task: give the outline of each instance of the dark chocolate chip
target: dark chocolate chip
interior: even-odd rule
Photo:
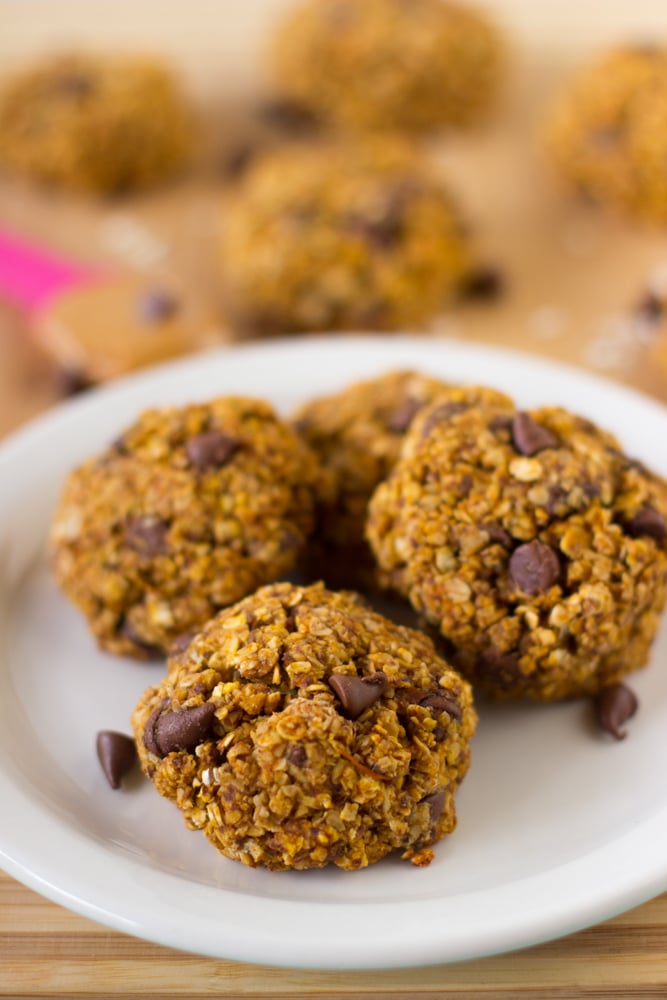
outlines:
[[[471,491],[473,484],[473,480],[471,475],[466,473],[461,476],[458,485],[458,494],[463,497],[466,497]]]
[[[480,673],[482,677],[487,678],[495,684],[504,685],[513,685],[522,675],[520,667],[518,654],[513,652],[503,653],[493,649],[488,649],[482,653],[480,664]]]
[[[461,707],[457,700],[441,691],[435,691],[420,699],[419,704],[426,708],[431,708],[438,713],[445,711],[453,718],[460,722],[462,715]]]
[[[552,517],[555,515],[564,513],[568,506],[566,502],[568,495],[567,491],[557,484],[548,487],[548,496],[545,505],[546,512]]]
[[[169,526],[161,519],[152,515],[142,515],[131,519],[126,524],[125,534],[126,544],[136,552],[149,556],[154,556],[163,553],[167,550],[166,536]]]
[[[431,825],[435,825],[439,819],[443,812],[446,800],[446,793],[445,789],[439,789],[421,800],[428,805]]]
[[[551,547],[535,539],[532,541],[521,545],[513,552],[509,562],[509,574],[510,580],[515,587],[527,594],[534,595],[543,593],[559,580],[560,572],[560,563],[557,555]]]
[[[121,779],[128,773],[137,759],[136,749],[133,739],[121,733],[113,731],[100,731],[97,735],[96,743],[97,755],[104,773],[112,789],[118,789],[121,783]]]
[[[491,419],[488,425],[489,429],[493,431],[503,431],[510,430],[513,422],[513,418],[506,414],[498,414]]]
[[[418,400],[408,396],[396,408],[387,421],[387,428],[391,431],[397,433],[403,433],[407,430],[416,414],[422,405]]]
[[[92,387],[93,383],[86,377],[84,373],[75,369],[59,368],[56,373],[56,383],[59,394],[67,398],[77,395],[86,390]]]
[[[140,321],[146,324],[158,324],[171,318],[178,312],[179,306],[178,299],[169,292],[163,289],[156,288],[145,292],[139,299],[137,303],[137,314]]]
[[[437,723],[433,733],[434,738],[436,743],[442,742],[445,738],[447,733],[447,729],[441,723]]]
[[[456,414],[463,412],[469,409],[469,405],[462,402],[444,402],[434,407],[427,416],[422,429],[422,437],[426,438],[437,425],[449,419]]]
[[[512,435],[515,448],[523,455],[531,456],[542,450],[558,446],[558,440],[548,429],[535,421],[528,413],[520,411],[515,416],[512,422]]]
[[[288,748],[285,755],[288,762],[293,765],[300,768],[306,765],[308,759],[307,752],[301,743],[291,743]]]
[[[198,634],[197,630],[188,630],[175,638],[168,650],[168,656],[171,657],[177,656],[182,653],[187,649],[194,637]]]
[[[342,221],[342,225],[345,230],[359,235],[369,244],[379,249],[387,249],[393,246],[401,237],[403,230],[403,217],[402,212],[392,211],[389,206],[386,212],[377,218],[369,218],[357,215],[351,215]]]
[[[381,672],[377,672],[367,677],[360,677],[342,674],[331,674],[328,680],[329,685],[341,701],[344,713],[349,718],[354,720],[360,716],[365,709],[379,700],[388,684],[386,675]]]
[[[635,307],[636,314],[643,320],[650,324],[655,325],[659,324],[662,320],[665,314],[665,300],[650,290],[644,294]]]
[[[667,525],[662,514],[649,505],[645,505],[626,525],[626,530],[633,537],[648,536],[659,542],[664,540],[667,535]]]
[[[511,548],[513,544],[513,538],[498,522],[484,522],[479,527],[489,536],[489,540],[494,543],[499,544],[506,548]]]
[[[199,434],[191,438],[186,445],[186,453],[189,460],[198,470],[203,471],[209,468],[219,468],[225,465],[240,443],[238,439],[217,431],[211,431]]]
[[[505,291],[505,283],[502,273],[495,268],[485,266],[473,271],[465,280],[462,287],[462,294],[467,298],[477,300],[494,300],[500,297]]]
[[[612,735],[617,741],[625,738],[626,732],[620,728],[623,724],[635,714],[638,708],[638,701],[632,690],[622,683],[616,683],[608,686],[600,690],[594,700],[596,715],[601,728]]]
[[[158,717],[153,728],[154,742],[158,748],[159,756],[164,757],[170,752],[180,750],[191,752],[205,739],[212,727],[216,708],[214,702],[209,702],[190,708],[165,712]]]
[[[128,640],[142,653],[148,658],[155,659],[163,656],[163,652],[162,648],[143,638],[129,618],[122,617],[117,627],[117,632]]]
[[[157,756],[162,756],[158,745],[156,741],[155,731],[157,722],[167,702],[166,698],[151,714],[148,719],[144,729],[143,738],[144,745],[149,752]]]

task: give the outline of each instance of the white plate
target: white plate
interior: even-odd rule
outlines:
[[[216,394],[245,393],[268,397],[286,412],[299,401],[392,368],[408,366],[452,380],[484,383],[512,392],[520,404],[561,403],[616,431],[627,450],[667,475],[667,411],[658,404],[625,389],[558,364],[462,343],[402,337],[328,337],[239,347],[164,366],[68,403],[15,436],[0,451],[0,607],[0,861],[8,872],[59,903],[123,931],[161,943],[219,957],[297,967],[366,968],[446,962],[528,945],[592,924],[667,889],[667,684],[665,628],[653,652],[654,667],[632,680],[642,705],[625,742],[615,743],[596,732],[586,703],[482,708],[471,769],[459,795],[459,829],[436,848],[436,858],[427,870],[389,859],[360,872],[269,873],[250,869],[218,856],[201,835],[186,831],[179,813],[138,776],[123,793],[109,790],[94,753],[95,733],[104,727],[129,731],[128,717],[141,691],[160,676],[163,668],[116,659],[96,651],[83,622],[50,581],[43,546],[58,490],[68,470],[107,443],[147,405],[201,400]]]

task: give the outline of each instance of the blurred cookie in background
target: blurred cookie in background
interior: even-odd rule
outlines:
[[[251,163],[238,186],[226,198],[221,241],[221,269],[229,314],[235,323],[252,332],[266,334],[286,332],[355,329],[392,329],[426,322],[461,289],[473,267],[469,238],[457,205],[429,164],[401,141],[377,137],[370,141],[294,145],[267,153]]]
[[[423,131],[449,126],[467,125],[484,117],[494,103],[503,75],[505,46],[500,32],[486,15],[469,5],[430,0],[306,0],[289,13],[277,30],[270,49],[270,58],[276,90],[289,100],[337,127],[369,129]]]
[[[602,205],[649,222],[667,224],[667,46],[629,45],[600,54],[575,77],[564,90],[552,111],[547,124],[547,147],[555,167],[571,189]]]
[[[0,165],[33,181],[64,188],[102,194],[111,194],[154,187],[183,169],[192,151],[194,127],[191,114],[168,67],[158,57],[106,56],[75,53],[49,57],[11,78],[0,96]]]

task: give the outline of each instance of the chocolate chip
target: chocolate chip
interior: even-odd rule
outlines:
[[[301,743],[291,743],[286,752],[286,760],[293,765],[300,768],[306,765],[308,759],[307,752]]]
[[[166,537],[168,529],[168,524],[161,519],[152,515],[142,515],[131,519],[126,523],[125,532],[125,540],[127,545],[136,552],[152,557],[165,552],[167,548]]]
[[[518,654],[513,652],[501,653],[494,649],[488,649],[482,653],[479,666],[481,676],[487,678],[495,684],[504,685],[512,685],[521,678],[522,674],[520,667]]]
[[[635,307],[636,314],[643,320],[652,325],[656,325],[661,322],[665,313],[665,301],[653,292],[649,290],[644,294]]]
[[[137,314],[140,321],[146,324],[157,324],[172,318],[177,312],[179,308],[179,301],[169,292],[162,289],[152,289],[142,294],[137,303]]]
[[[193,629],[181,634],[174,640],[168,650],[168,656],[171,657],[177,656],[182,653],[187,649],[194,637],[198,634],[197,630]]]
[[[224,466],[235,450],[239,447],[240,443],[238,439],[217,431],[202,433],[190,438],[186,445],[186,453],[189,460],[198,470],[203,471],[209,468],[219,468]]]
[[[147,735],[148,723],[144,735],[144,741],[149,749],[155,752],[149,744],[149,738],[161,758],[176,750],[193,751],[206,737],[212,728],[215,711],[215,703],[209,702],[190,708],[166,712],[158,715],[153,725],[152,738]]]
[[[149,752],[157,756],[162,756],[160,749],[156,741],[155,731],[157,722],[167,702],[165,698],[160,705],[152,712],[148,719],[143,732],[143,739],[144,745]]]
[[[488,536],[490,541],[494,543],[499,544],[506,548],[511,548],[513,544],[513,538],[498,522],[487,522],[481,524],[480,527]]]
[[[436,824],[443,812],[446,800],[446,793],[445,789],[440,789],[420,800],[428,805],[431,825],[433,826]]]
[[[117,626],[117,630],[118,634],[123,636],[131,642],[136,647],[137,651],[152,659],[163,657],[163,652],[162,648],[145,639],[137,630],[132,620],[126,617],[122,617]]]
[[[258,107],[260,118],[268,125],[282,132],[293,135],[297,135],[311,131],[318,127],[318,120],[311,110],[293,101],[275,99],[264,102]]]
[[[556,583],[560,575],[560,563],[557,555],[551,547],[535,539],[532,541],[521,545],[513,552],[509,562],[509,575],[511,583],[518,589],[527,594],[534,595],[543,593]]]
[[[626,531],[633,537],[648,536],[659,542],[664,540],[667,535],[667,525],[662,514],[649,505],[640,509],[630,521],[626,523]]]
[[[493,431],[503,431],[510,430],[513,422],[513,418],[506,414],[498,414],[491,419],[488,424],[489,429]]]
[[[426,418],[422,430],[422,438],[426,438],[434,428],[440,423],[449,419],[454,415],[469,409],[469,405],[462,402],[444,402],[432,409]]]
[[[502,274],[496,268],[484,266],[474,271],[465,279],[462,288],[462,293],[466,298],[478,300],[494,300],[500,297],[505,290],[505,282]]]
[[[593,701],[598,722],[602,729],[609,733],[617,740],[625,739],[626,732],[619,727],[635,714],[638,708],[638,701],[632,690],[622,683],[616,683],[608,686],[600,690]]]
[[[56,373],[56,383],[59,394],[68,398],[77,395],[86,390],[92,387],[93,383],[88,379],[84,373],[76,369],[64,368],[59,368]]]
[[[121,783],[121,779],[128,773],[137,759],[136,749],[133,739],[121,733],[113,731],[100,731],[97,735],[96,743],[97,755],[104,773],[112,789],[118,789]]]
[[[342,226],[345,230],[359,235],[369,244],[379,249],[386,249],[392,247],[401,237],[403,230],[403,218],[402,213],[392,212],[388,209],[386,213],[376,218],[369,218],[357,215],[350,215],[342,221]]]
[[[441,691],[436,691],[427,695],[419,700],[419,704],[426,708],[431,708],[438,713],[445,711],[453,718],[460,722],[462,715],[461,707],[457,700]]]
[[[418,412],[422,405],[418,400],[408,396],[396,408],[387,421],[387,428],[391,431],[397,433],[404,433],[408,428],[417,412]]]
[[[516,414],[512,422],[512,435],[515,448],[523,455],[530,456],[544,449],[556,447],[558,443],[557,438],[546,428],[536,422],[528,413],[520,411]]]
[[[344,713],[349,718],[354,720],[359,717],[364,710],[379,700],[388,684],[387,676],[381,672],[377,672],[369,676],[360,678],[356,676],[341,674],[331,674],[328,680],[329,685],[341,701]]]

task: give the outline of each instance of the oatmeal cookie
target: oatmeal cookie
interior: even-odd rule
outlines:
[[[667,220],[667,176],[664,165],[667,154],[667,47],[629,46],[604,53],[580,73],[561,96],[553,110],[547,128],[547,144],[556,168],[571,187],[596,201],[648,221],[664,224]]]
[[[229,311],[241,326],[263,333],[349,329],[381,329],[425,322],[459,290],[472,267],[469,245],[456,206],[429,165],[403,143],[385,138],[357,143],[324,143],[306,147],[298,144],[267,154],[251,163],[234,193],[228,196],[222,230],[222,273]]]
[[[595,693],[645,664],[667,593],[667,485],[642,465],[624,456],[615,438],[582,418],[553,407],[510,415],[473,407],[439,420],[437,404],[418,415],[407,437],[402,457],[391,476],[376,491],[369,506],[368,537],[380,566],[383,582],[406,596],[427,622],[441,632],[454,663],[479,687],[495,697],[549,700]]]
[[[344,128],[424,131],[440,127],[466,125],[485,116],[494,103],[502,81],[504,65],[504,44],[499,32],[490,19],[475,8],[463,4],[433,0],[305,0],[286,17],[276,33],[270,55],[276,88],[288,99],[314,113],[323,120]]]
[[[100,193],[111,193],[152,187],[180,169],[188,158],[192,142],[192,125],[189,112],[168,69],[157,59],[128,56],[87,55],[82,53],[53,56],[13,78],[0,97],[0,162],[13,171],[34,180],[60,187]]]
[[[50,533],[55,576],[68,597],[83,611],[100,646],[112,652],[143,658],[162,653],[180,635],[203,624],[216,612],[291,569],[312,527],[314,482],[318,472],[314,457],[291,429],[262,401],[227,396],[206,404],[146,411],[111,447],[73,472],[65,486]]]
[[[269,586],[219,614],[186,647],[171,658],[167,678],[143,694],[132,720],[142,767],[160,794],[178,804],[190,829],[199,829],[226,857],[274,870],[320,868],[332,863],[344,869],[361,869],[395,850],[419,866],[432,860],[431,846],[456,827],[454,796],[469,764],[469,743],[477,723],[469,686],[437,653],[425,634],[396,625],[374,611],[355,593],[326,591],[321,584],[303,588],[283,583]]]
[[[388,476],[399,456],[404,436],[416,414],[438,397],[455,412],[458,406],[473,403],[487,403],[513,410],[512,400],[495,390],[472,386],[457,386],[411,371],[396,371],[354,384],[335,394],[316,399],[302,407],[295,416],[295,427],[320,458],[324,473],[318,494],[316,531],[305,553],[309,574],[336,586],[373,586],[374,562],[364,538],[368,502],[377,485]]]

